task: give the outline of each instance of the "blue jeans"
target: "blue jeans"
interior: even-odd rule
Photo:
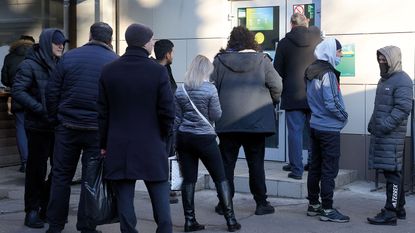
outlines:
[[[303,131],[307,126],[310,119],[310,112],[303,110],[295,110],[291,111],[287,110],[286,113],[286,118],[288,133],[288,148],[289,162],[292,168],[292,173],[297,176],[301,176],[303,173],[302,151],[303,149]]]
[[[19,111],[14,113],[15,119],[16,137],[18,150],[20,155],[21,162],[22,164],[27,162],[28,154],[28,145],[26,133],[24,126],[24,113],[23,111]]]

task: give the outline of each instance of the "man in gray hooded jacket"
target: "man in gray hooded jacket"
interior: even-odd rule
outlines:
[[[401,174],[403,163],[403,151],[407,125],[407,120],[412,108],[413,91],[411,78],[402,70],[401,57],[401,52],[399,48],[395,46],[388,46],[377,50],[377,60],[379,64],[381,78],[378,83],[377,87],[373,113],[368,126],[368,130],[371,134],[369,153],[369,169],[382,169],[386,180],[386,202],[384,207],[379,214],[372,218],[368,218],[369,224],[384,225],[396,225],[398,219],[406,219],[406,213],[404,208],[405,202],[405,198]]]
[[[312,155],[307,182],[309,206],[308,205],[307,216],[315,216],[320,215],[320,220],[324,221],[341,222],[349,222],[349,217],[342,214],[337,210],[333,208],[333,196],[335,185],[335,179],[339,170],[340,146],[340,131],[346,125],[348,117],[345,107],[340,89],[339,83],[340,72],[333,68],[339,64],[342,55],[341,48],[341,44],[333,38],[325,38],[316,48],[314,54],[317,59],[306,69],[305,76],[307,80],[307,99],[312,113],[310,121],[310,132]],[[320,204],[319,197],[322,199]]]

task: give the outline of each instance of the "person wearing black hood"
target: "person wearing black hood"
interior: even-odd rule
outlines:
[[[43,228],[50,191],[50,180],[51,174],[49,174],[47,181],[45,181],[47,170],[47,160],[52,161],[53,150],[54,146],[54,131],[53,126],[48,120],[46,106],[46,101],[45,90],[50,77],[59,59],[63,55],[64,46],[67,41],[62,31],[56,28],[44,29],[40,36],[38,44],[35,44],[19,67],[12,88],[12,98],[24,108],[25,114],[25,126],[28,142],[28,157],[26,170],[25,191],[25,209],[26,215],[24,224],[31,228]]]
[[[292,28],[290,32],[286,34],[285,38],[281,39],[278,44],[275,55],[274,66],[282,78],[284,88],[282,93],[281,108],[285,110],[286,114],[286,121],[288,132],[288,150],[289,164],[282,168],[286,171],[291,171],[288,175],[289,178],[298,179],[302,179],[303,171],[303,161],[302,157],[303,145],[303,131],[309,128],[308,124],[310,117],[310,109],[307,103],[306,88],[306,84],[304,78],[304,71],[315,59],[313,55],[314,49],[318,42],[313,34],[308,29],[308,20],[303,14],[295,13],[291,17],[291,24]]]
[[[369,169],[382,169],[386,180],[386,202],[384,208],[375,217],[366,218],[370,224],[381,225],[397,225],[397,219],[406,219],[405,202],[405,194],[402,174],[404,159],[404,145],[406,134],[408,117],[411,112],[413,95],[413,84],[412,80],[407,73],[402,70],[401,52],[400,48],[393,46],[387,46],[377,51],[377,60],[379,64],[381,78],[380,79],[377,86],[373,112],[368,127],[368,132],[371,134],[369,152]]]
[[[104,165],[104,177],[114,183],[120,222],[121,232],[137,233],[136,227],[137,221],[134,209],[134,197],[136,180],[143,180],[147,188],[152,203],[154,219],[157,225],[156,233],[172,233],[172,225],[170,213],[169,194],[170,186],[168,180],[168,156],[166,148],[166,139],[173,126],[175,116],[174,97],[170,87],[167,69],[149,58],[154,46],[153,31],[145,25],[134,23],[129,26],[124,34],[128,46],[125,53],[118,59],[104,66],[99,83],[98,111],[100,146],[102,155],[105,156]]]
[[[1,71],[1,80],[3,84],[7,87],[11,88],[17,71],[18,66],[24,59],[29,50],[35,42],[34,38],[30,36],[22,35],[19,40],[15,41],[10,45],[9,54],[5,58],[3,67]],[[25,172],[26,168],[26,164],[28,155],[27,142],[27,138],[26,133],[24,127],[24,111],[22,107],[12,98],[11,105],[11,112],[13,113],[15,121],[16,135],[17,145],[20,156],[21,161],[21,165],[19,169],[20,172]]]

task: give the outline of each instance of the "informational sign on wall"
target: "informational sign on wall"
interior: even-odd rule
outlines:
[[[343,55],[340,64],[335,68],[341,72],[341,76],[346,77],[355,77],[355,45],[353,44],[344,44],[346,45],[342,45],[342,49]]]
[[[309,22],[309,26],[314,26],[315,24],[315,5],[313,4],[300,4],[296,5],[293,5],[293,13],[299,13],[304,15],[310,20]]]

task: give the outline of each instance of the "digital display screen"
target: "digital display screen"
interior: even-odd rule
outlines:
[[[273,30],[273,8],[247,8],[246,11],[246,26],[249,30],[253,31],[266,30]]]
[[[244,26],[254,33],[255,39],[260,46],[264,50],[275,50],[275,43],[279,41],[279,6],[270,6],[268,7],[254,7],[238,8],[238,26]]]

